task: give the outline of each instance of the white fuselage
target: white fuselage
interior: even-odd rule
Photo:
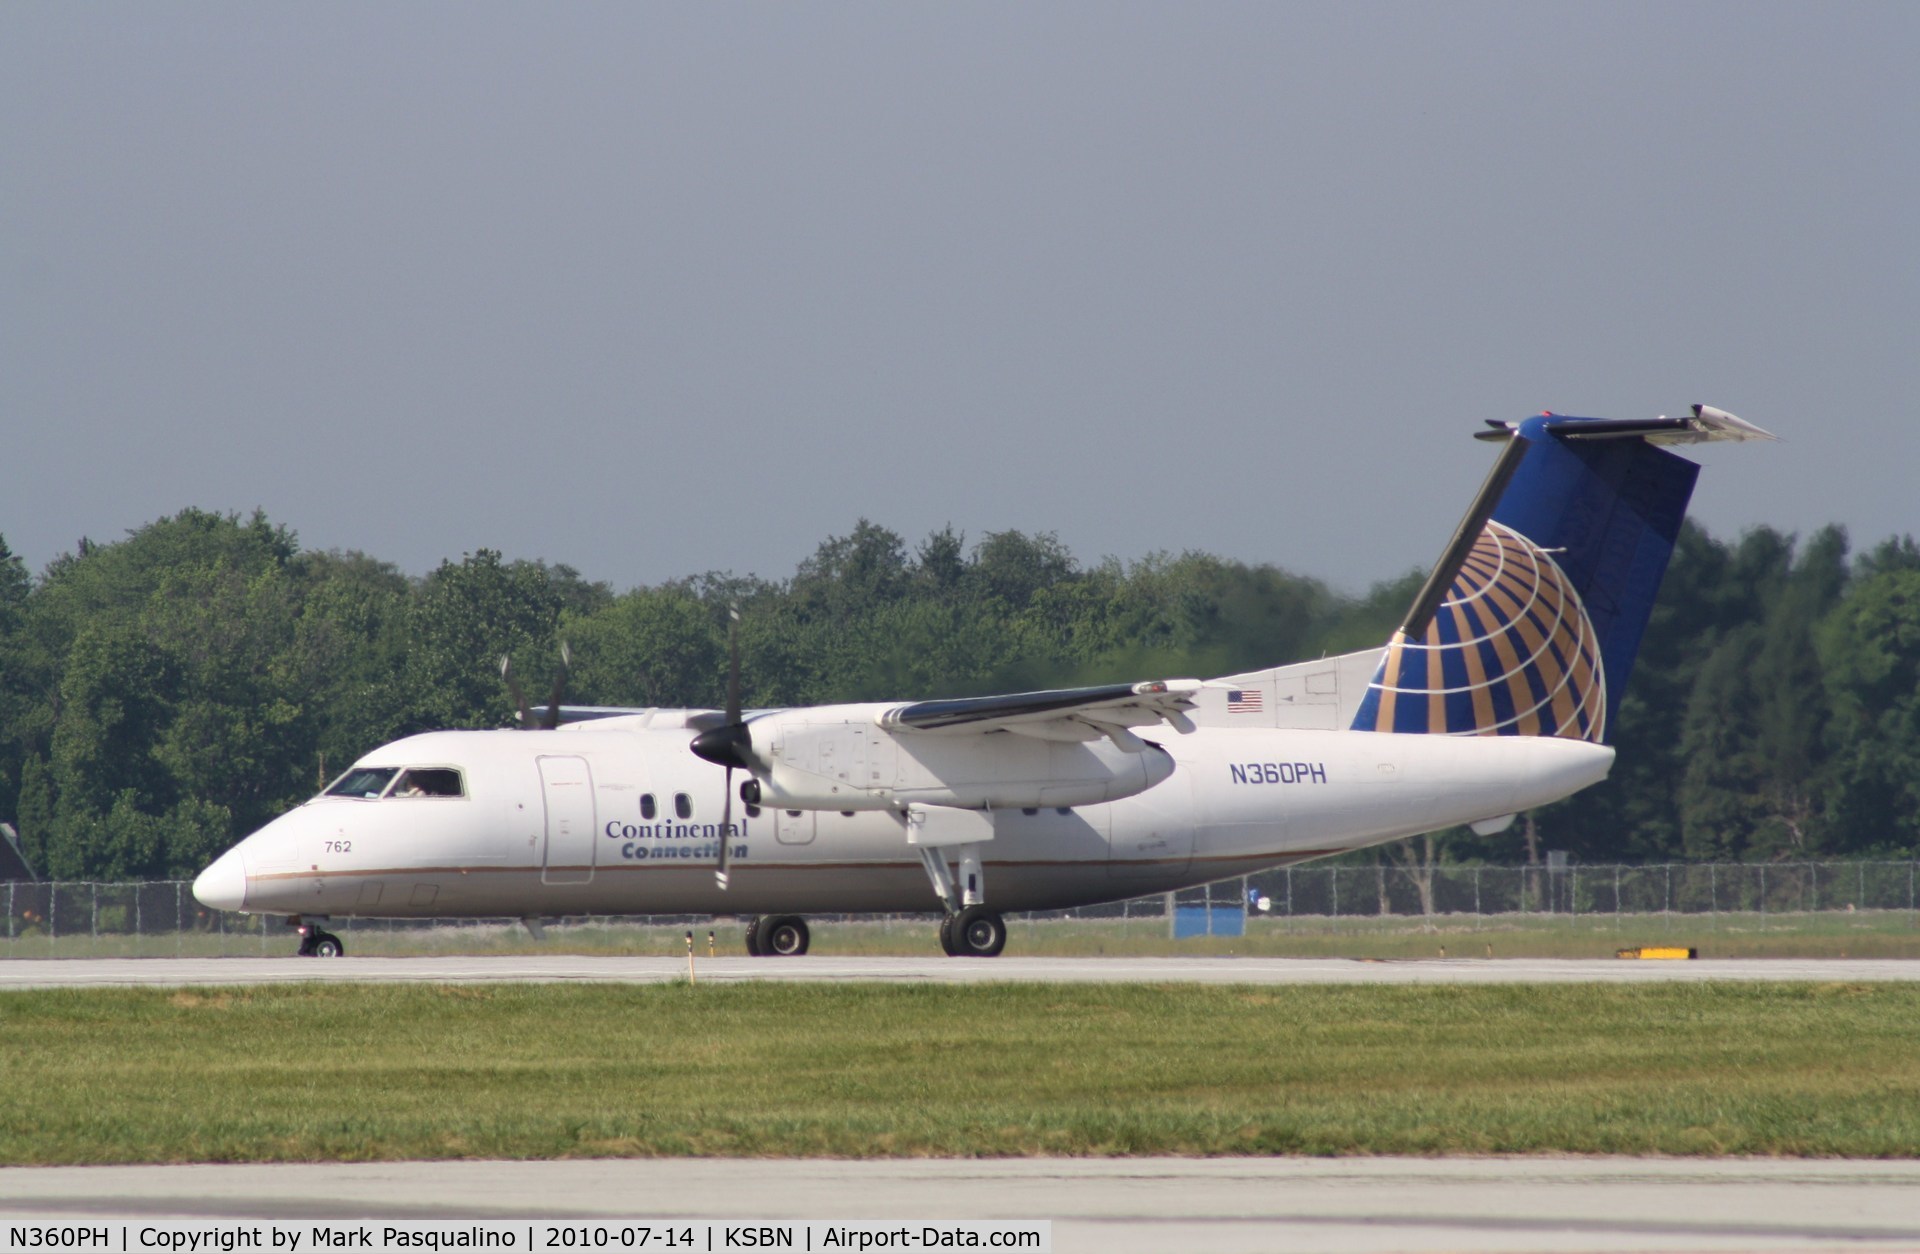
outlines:
[[[727,773],[689,753],[686,728],[612,729],[587,725],[558,731],[435,732],[395,741],[362,758],[363,767],[451,768],[465,781],[462,796],[316,797],[241,841],[202,876],[195,893],[210,904],[256,912],[407,917],[617,913],[729,914],[933,911],[941,906],[897,809],[758,809],[732,801],[731,885],[715,884]],[[1604,778],[1614,757],[1607,746],[1544,737],[1459,737],[1286,729],[1204,727],[1162,740],[1172,772],[1135,795],[1097,804],[1016,806],[992,811],[991,838],[974,846],[984,870],[984,900],[1001,911],[1065,908],[1175,889],[1543,805]]]

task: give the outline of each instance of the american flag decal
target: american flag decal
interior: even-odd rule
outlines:
[[[1227,694],[1227,708],[1229,713],[1257,713],[1263,710],[1262,694],[1260,690],[1230,690]]]

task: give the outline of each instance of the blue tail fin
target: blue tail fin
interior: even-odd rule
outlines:
[[[1752,436],[1705,433],[1697,418],[1620,422],[1541,415],[1489,437],[1508,441],[1493,474],[1403,624],[1390,641],[1352,725],[1357,730],[1411,733],[1562,736],[1600,742],[1612,724],[1700,468],[1654,444]]]

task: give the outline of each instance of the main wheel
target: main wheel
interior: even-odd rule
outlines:
[[[999,914],[983,906],[969,907],[953,918],[950,928],[951,952],[954,956],[991,957],[999,955],[1004,948],[1007,936],[1004,920]]]
[[[763,953],[760,941],[760,932],[762,920],[758,915],[748,921],[745,933],[745,943],[749,955],[757,957]]]
[[[344,945],[338,937],[330,933],[318,932],[311,937],[311,956],[325,958],[341,957],[345,955]]]
[[[762,926],[761,944],[762,952],[769,956],[799,956],[807,953],[810,943],[810,932],[804,920],[798,916],[778,916],[766,921]]]
[[[960,956],[955,946],[953,929],[957,916],[952,914],[947,914],[942,917],[938,930],[939,942],[944,953],[949,956]]]

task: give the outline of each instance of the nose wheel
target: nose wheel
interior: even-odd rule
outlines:
[[[983,906],[975,905],[943,918],[940,928],[940,939],[943,949],[950,957],[995,957],[1003,951],[1007,937],[1005,924],[1001,915]]]
[[[299,956],[308,957],[335,958],[345,955],[344,943],[337,936],[312,924],[295,922],[294,924],[302,939],[297,952]]]

